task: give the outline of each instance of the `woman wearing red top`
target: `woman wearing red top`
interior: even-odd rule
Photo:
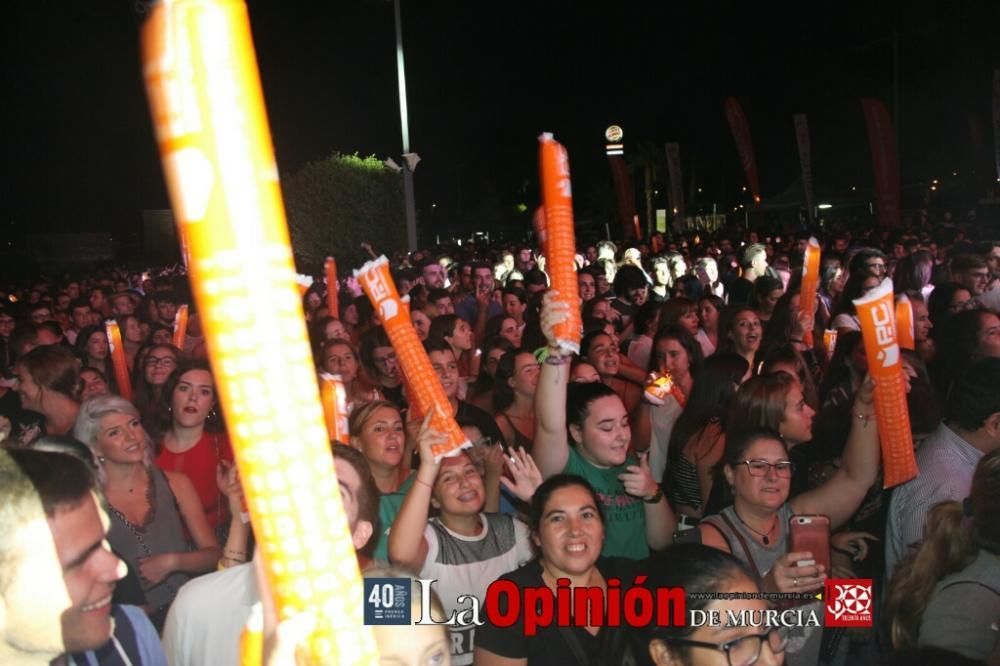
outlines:
[[[157,464],[161,469],[182,473],[190,479],[195,488],[211,527],[214,531],[228,519],[228,509],[216,483],[216,474],[220,465],[228,468],[233,459],[230,443],[224,432],[213,432],[206,427],[216,402],[213,377],[207,364],[201,361],[190,361],[178,367],[165,383],[160,412],[160,431]]]

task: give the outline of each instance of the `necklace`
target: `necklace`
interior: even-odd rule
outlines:
[[[774,530],[775,525],[777,522],[777,515],[774,519],[771,526],[767,532],[763,533],[750,526],[736,511],[734,506],[733,512],[741,523],[747,528],[762,538],[762,541],[765,546],[770,544],[770,539],[768,535]]]

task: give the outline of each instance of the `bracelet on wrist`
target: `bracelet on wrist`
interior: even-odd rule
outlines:
[[[650,504],[656,504],[660,502],[664,495],[663,494],[662,488],[657,488],[657,491],[653,495],[649,496],[643,498],[643,502]]]
[[[853,416],[862,422],[864,427],[867,427],[870,420],[876,417],[875,413],[868,414],[864,414],[854,411],[856,412],[852,412]]]

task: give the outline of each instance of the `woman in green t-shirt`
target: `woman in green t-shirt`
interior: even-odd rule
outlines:
[[[595,488],[607,518],[607,528],[603,551],[604,556],[621,556],[641,559],[647,557],[650,549],[659,550],[670,544],[675,526],[674,515],[650,472],[646,455],[638,460],[629,453],[631,434],[629,416],[622,401],[613,390],[602,384],[569,384],[570,357],[556,347],[553,326],[567,317],[567,306],[553,302],[548,293],[544,299],[540,317],[542,329],[549,343],[548,355],[542,367],[535,399],[536,427],[533,455],[545,479],[562,472],[581,475]]]

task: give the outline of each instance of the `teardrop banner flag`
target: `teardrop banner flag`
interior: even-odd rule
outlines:
[[[796,114],[793,118],[800,164],[801,174],[809,221],[810,225],[814,224],[814,214],[815,216],[813,185],[811,166],[811,146],[807,116],[803,114]]]
[[[995,158],[998,182],[1000,179],[1000,69],[994,70],[992,95],[992,113],[994,136]]]
[[[862,102],[870,144],[879,224],[884,227],[898,227],[901,223],[900,190],[899,168],[893,129],[888,111],[882,102],[869,98],[862,98]]]
[[[623,238],[627,239],[636,237],[633,221],[635,213],[634,191],[628,167],[622,155],[608,155],[609,163],[611,168],[618,212]]]
[[[747,119],[739,102],[733,97],[728,97],[725,102],[726,116],[731,129],[753,199],[755,204],[759,204],[761,200],[757,167],[751,136]]]
[[[678,223],[684,219],[685,211],[685,206],[683,192],[683,183],[679,150],[679,143],[667,143],[665,148],[670,182],[671,202],[673,227],[675,231],[681,231],[682,226]]]

